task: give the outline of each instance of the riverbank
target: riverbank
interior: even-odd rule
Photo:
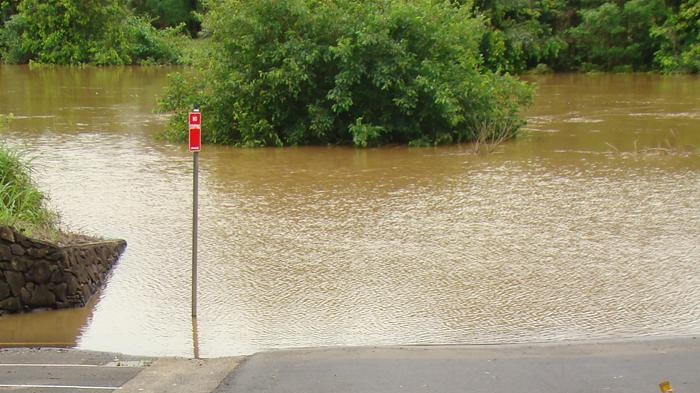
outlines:
[[[162,358],[144,358],[114,354],[54,349],[0,349],[0,371],[4,388],[13,391],[29,386],[44,391],[60,391],[69,385],[87,391],[91,386],[95,391],[116,390],[123,392],[199,392],[203,393],[256,392],[284,393],[289,392],[335,392],[339,393],[380,392],[386,393],[399,392],[484,392],[533,392],[544,393],[609,391],[622,393],[657,392],[659,382],[669,380],[677,393],[700,392],[700,375],[696,372],[700,360],[700,340],[695,337],[662,339],[643,339],[623,341],[503,345],[318,348],[263,352],[246,357],[206,359]]]

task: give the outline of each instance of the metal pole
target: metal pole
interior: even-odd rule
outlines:
[[[196,318],[192,318],[192,327],[193,349],[193,355],[195,359],[199,359],[200,357],[199,353],[198,336],[198,323]]]
[[[198,229],[198,155],[199,153],[195,151],[193,154],[193,221],[192,244],[192,317],[196,319],[197,313],[197,251]]]

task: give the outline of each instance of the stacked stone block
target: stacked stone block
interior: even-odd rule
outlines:
[[[0,226],[0,314],[27,311],[39,308],[55,309],[84,306],[100,288],[110,270],[126,247],[126,242],[122,240],[79,244],[63,247],[50,243],[29,238],[9,227]]]

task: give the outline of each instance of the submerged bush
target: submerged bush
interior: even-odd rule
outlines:
[[[210,54],[201,57],[191,74],[172,76],[167,94],[161,101],[161,109],[176,112],[167,134],[172,139],[184,139],[186,132],[186,111],[199,104],[204,114],[204,136],[207,141],[245,146],[270,146],[320,144],[350,144],[368,146],[392,143],[433,144],[472,141],[478,136],[477,126],[485,122],[509,124],[514,134],[522,123],[519,111],[530,100],[531,90],[522,82],[489,70],[484,66],[479,46],[487,29],[482,18],[473,16],[470,6],[438,1],[364,0],[273,0],[251,1],[227,0],[214,5],[204,20],[204,29],[211,37]]]

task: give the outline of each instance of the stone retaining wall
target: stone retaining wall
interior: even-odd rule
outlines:
[[[54,244],[29,238],[9,227],[0,227],[0,316],[4,313],[27,311],[38,308],[48,308],[53,309],[85,306],[93,294],[99,290],[108,272],[126,247],[126,242],[122,240],[79,244],[62,247]]]

